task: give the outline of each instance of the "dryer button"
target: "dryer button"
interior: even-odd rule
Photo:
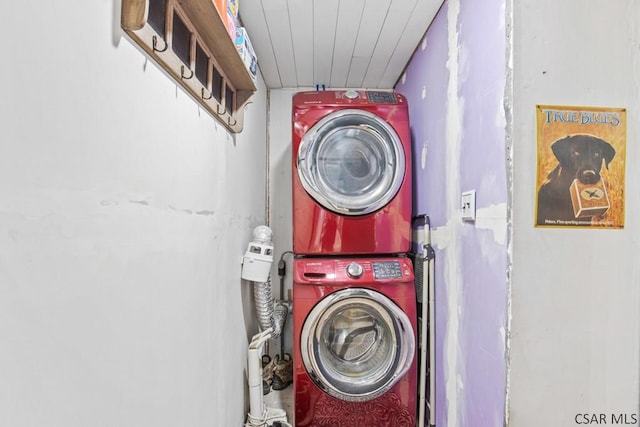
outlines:
[[[351,262],[346,268],[347,275],[351,278],[352,278],[356,279],[361,277],[364,271],[362,265],[358,263],[354,262]]]

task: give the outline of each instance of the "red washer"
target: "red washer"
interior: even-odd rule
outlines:
[[[329,425],[335,427],[415,427],[417,399],[416,324],[417,320],[413,270],[409,259],[402,257],[381,258],[299,258],[294,261],[293,301],[295,425],[299,427],[316,427]]]
[[[410,226],[412,203],[411,164],[411,145],[407,101],[399,92],[342,91],[302,92],[293,96],[293,144],[292,148],[293,166],[292,186],[293,196],[293,252],[300,255],[386,254],[407,253],[410,248]]]

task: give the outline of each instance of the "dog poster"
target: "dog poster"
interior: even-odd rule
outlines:
[[[626,108],[569,107],[563,106],[538,105],[536,109],[537,127],[536,227],[599,228],[621,229],[625,226],[624,189],[626,146]]]

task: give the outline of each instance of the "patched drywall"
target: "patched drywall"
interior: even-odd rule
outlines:
[[[240,261],[254,227],[265,222],[266,92],[263,81],[247,110],[245,130],[234,137],[205,112],[119,31],[119,2],[47,2],[9,0],[0,6],[5,19],[0,33],[7,43],[0,75],[3,85],[0,107],[0,320],[0,425],[13,426],[83,427],[88,426],[181,426],[242,425],[247,410],[245,368],[248,337],[256,332],[250,284],[240,280]]]
[[[428,213],[432,221],[432,238],[436,253],[436,424],[450,426],[498,426],[504,423],[506,383],[506,341],[508,240],[507,219],[507,174],[505,162],[505,132],[506,122],[503,101],[505,89],[505,50],[504,1],[500,0],[479,4],[463,0],[450,0],[444,4],[396,88],[409,97],[414,152],[419,154],[415,160],[416,213]],[[462,191],[474,189],[477,195],[477,217],[475,222],[461,221],[460,198]]]

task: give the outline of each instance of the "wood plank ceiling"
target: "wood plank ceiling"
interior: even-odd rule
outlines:
[[[240,19],[246,28],[256,52],[258,63],[268,88],[311,87],[324,84],[326,88],[372,88],[391,89],[400,77],[411,56],[444,0],[239,0]]]

